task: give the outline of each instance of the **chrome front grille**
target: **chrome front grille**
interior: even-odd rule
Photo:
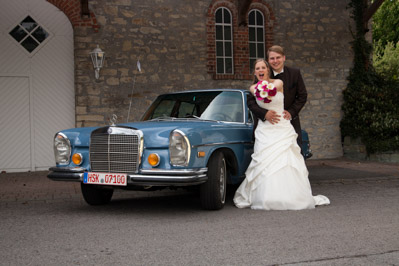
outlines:
[[[101,131],[103,132],[93,132],[91,136],[90,149],[90,156],[91,170],[95,172],[127,173],[137,172],[140,161],[140,134],[111,134]]]

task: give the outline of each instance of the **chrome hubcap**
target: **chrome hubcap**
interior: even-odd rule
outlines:
[[[223,204],[225,202],[226,190],[226,164],[224,158],[223,159],[222,168],[220,170],[220,181],[219,179],[220,185],[220,196]]]

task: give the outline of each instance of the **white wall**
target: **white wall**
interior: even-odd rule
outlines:
[[[73,41],[73,29],[66,15],[51,4],[44,0],[16,0],[12,1],[0,0],[0,30],[1,34],[0,41],[0,83],[1,103],[0,114],[0,171],[14,172],[46,170],[55,164],[52,145],[54,135],[57,131],[75,126],[74,60]],[[30,53],[10,36],[9,32],[28,15],[29,15],[51,35],[43,43],[43,44]]]

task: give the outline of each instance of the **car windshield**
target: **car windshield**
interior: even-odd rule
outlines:
[[[152,104],[143,116],[142,121],[154,119],[183,118],[197,118],[207,120],[213,120],[231,122],[244,122],[242,93],[237,91],[200,91],[196,92],[192,92],[172,94],[160,95]]]

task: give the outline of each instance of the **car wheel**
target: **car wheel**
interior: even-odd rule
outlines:
[[[113,189],[100,189],[93,185],[89,185],[87,184],[81,183],[81,189],[84,200],[90,205],[104,205],[110,202],[113,194]]]
[[[226,166],[226,162],[223,153],[219,151],[216,151],[209,160],[208,165],[208,181],[200,186],[200,197],[202,208],[209,210],[217,210],[222,209],[225,203],[226,193],[227,177]]]

